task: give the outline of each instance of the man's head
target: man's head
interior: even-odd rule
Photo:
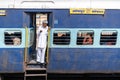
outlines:
[[[42,22],[43,27],[45,28],[47,26],[48,22],[49,21],[45,20]]]

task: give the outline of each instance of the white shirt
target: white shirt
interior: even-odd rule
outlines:
[[[45,29],[43,26],[40,26],[38,29],[37,33],[38,41],[38,47],[41,48],[46,48],[47,42],[48,29],[48,27],[47,25]],[[40,32],[41,31],[43,32]]]

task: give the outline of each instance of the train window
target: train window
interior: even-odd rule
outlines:
[[[21,40],[22,36],[21,38],[21,32],[19,31],[5,31],[4,34],[4,39],[5,45],[16,45],[14,46],[19,45],[21,44]]]
[[[69,45],[70,43],[70,31],[55,31],[53,34],[53,44],[58,45]]]
[[[78,31],[77,36],[77,45],[92,45],[93,43],[94,32],[92,31]]]
[[[117,35],[117,31],[103,31],[101,32],[100,45],[116,45]]]

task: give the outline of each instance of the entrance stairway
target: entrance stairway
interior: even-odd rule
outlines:
[[[47,80],[47,73],[46,68],[41,68],[39,64],[27,64],[26,69],[25,67],[25,71],[24,80],[39,80],[37,79],[42,80]]]

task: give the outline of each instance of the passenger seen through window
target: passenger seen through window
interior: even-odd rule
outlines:
[[[79,31],[77,35],[77,45],[92,45],[93,43],[93,38],[94,34],[93,31]]]

